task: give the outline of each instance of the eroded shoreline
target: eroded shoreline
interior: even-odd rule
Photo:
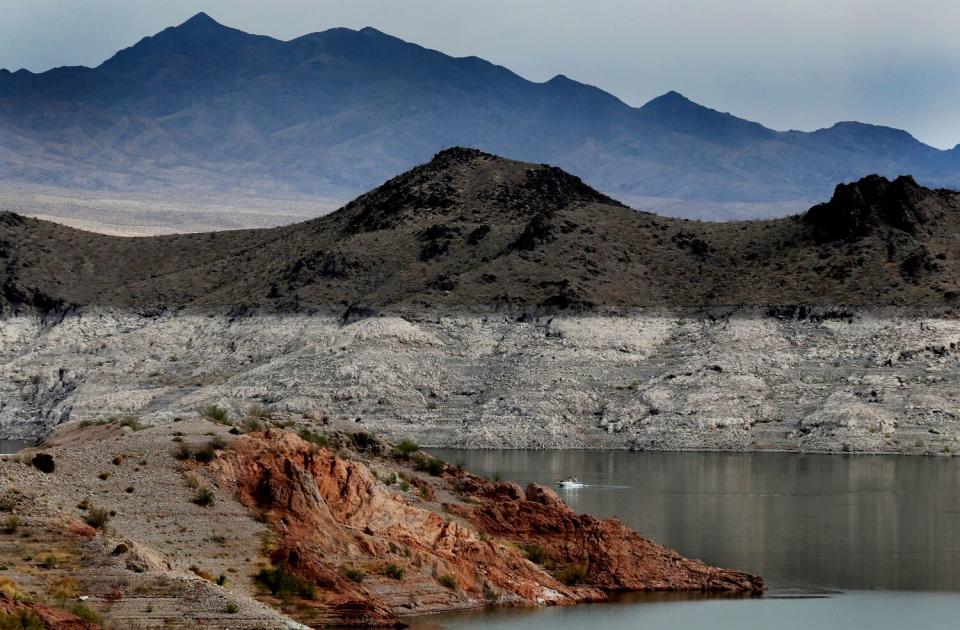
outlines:
[[[625,316],[542,317],[522,321],[506,316],[371,317],[348,323],[334,316],[272,315],[241,317],[192,314],[149,317],[107,310],[70,315],[52,326],[30,317],[11,317],[0,322],[0,437],[33,440],[61,423],[133,415],[152,425],[195,416],[203,405],[218,404],[237,417],[256,404],[277,413],[303,415],[318,426],[361,428],[392,439],[411,438],[426,446],[481,448],[597,448],[601,449],[842,452],[946,455],[960,451],[960,372],[957,361],[960,320],[889,311],[854,311],[832,318],[778,316],[761,309],[741,309],[706,317],[654,312]]]
[[[29,607],[41,602],[94,623],[250,628],[342,625],[398,627],[402,615],[504,606],[550,606],[603,601],[623,591],[763,592],[763,579],[740,571],[716,568],[645,539],[619,521],[574,513],[550,488],[487,480],[429,455],[410,442],[391,444],[364,432],[318,431],[267,416],[246,416],[233,427],[203,418],[150,428],[116,422],[82,427],[74,424],[52,433],[41,446],[0,459],[2,509],[8,513],[0,540],[0,572],[15,600]]]

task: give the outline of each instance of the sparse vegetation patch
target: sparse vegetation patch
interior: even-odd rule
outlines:
[[[263,569],[256,575],[255,579],[269,590],[274,596],[285,598],[296,596],[311,600],[316,598],[316,589],[314,585],[300,577],[286,566],[282,565],[274,568]]]
[[[84,520],[90,526],[96,529],[103,529],[109,521],[111,517],[110,511],[100,508],[91,508],[87,511],[87,515]]]
[[[226,408],[213,404],[202,407],[200,411],[201,416],[213,422],[224,425],[229,424],[229,414]]]

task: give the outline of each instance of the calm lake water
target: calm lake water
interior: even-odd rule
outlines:
[[[0,455],[7,454],[13,454],[33,444],[32,442],[17,440],[4,440],[0,439]]]
[[[960,459],[889,456],[834,456],[790,454],[642,453],[581,451],[480,451],[432,449],[432,453],[448,462],[462,462],[470,471],[525,483],[533,481],[554,486],[558,478],[574,475],[589,485],[584,489],[558,491],[575,510],[601,516],[616,516],[651,539],[713,564],[743,569],[764,576],[771,592],[762,599],[711,599],[670,596],[638,596],[619,603],[550,610],[491,612],[429,617],[417,620],[418,627],[472,627],[572,628],[599,623],[604,627],[673,628],[824,628],[960,628]]]

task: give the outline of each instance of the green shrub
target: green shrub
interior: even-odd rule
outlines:
[[[219,574],[216,580],[216,584],[219,586],[224,586],[227,580],[227,577],[223,574]]]
[[[427,463],[426,470],[430,475],[434,476],[438,476],[442,474],[445,469],[445,463],[440,460],[435,458],[431,458]]]
[[[404,458],[408,458],[415,452],[419,451],[419,445],[411,440],[405,439],[395,445],[395,449],[399,455]]]
[[[12,512],[16,505],[16,501],[13,497],[5,496],[0,498],[0,512]]]
[[[190,447],[186,444],[182,443],[182,438],[176,437],[173,439],[181,441],[178,446],[174,448],[173,453],[174,458],[181,461],[189,459],[192,455]]]
[[[421,455],[413,459],[414,468],[419,471],[424,471],[433,476],[438,476],[443,473],[446,464],[441,460],[425,455]]]
[[[541,547],[535,544],[529,544],[522,547],[523,550],[527,559],[537,564],[542,564],[547,560],[546,551]]]
[[[228,446],[228,442],[222,436],[216,436],[210,439],[207,445],[211,448],[215,450],[224,450]]]
[[[11,515],[7,517],[2,528],[2,531],[7,534],[12,534],[16,533],[18,529],[20,524],[19,519],[16,515]]]
[[[203,507],[210,507],[214,502],[215,496],[212,490],[207,487],[202,487],[197,492],[195,496],[192,500],[193,503]]]
[[[98,624],[102,623],[102,616],[84,603],[78,603],[71,608],[70,612],[81,619],[94,624]]]
[[[397,481],[397,477],[396,473],[392,472],[387,476],[383,479],[384,483],[388,486],[394,485]]]
[[[574,586],[583,582],[586,577],[586,571],[583,567],[577,566],[569,567],[560,572],[557,576],[558,581],[569,586]]]
[[[37,614],[31,611],[25,610],[18,610],[8,613],[4,613],[0,614],[0,630],[44,630],[47,626]]]
[[[378,445],[380,443],[373,434],[365,431],[360,431],[350,435],[351,444],[359,451],[364,451],[372,448]]]
[[[298,576],[285,566],[280,566],[275,568],[263,569],[255,576],[256,581],[263,585],[275,596],[284,598],[296,595],[306,599],[314,599],[316,595],[314,585]]]
[[[229,424],[229,413],[226,409],[217,405],[212,404],[201,408],[199,411],[202,416],[213,422],[220,424]]]
[[[217,450],[209,443],[202,446],[193,451],[191,455],[197,462],[208,463],[217,457]]]
[[[410,487],[410,483],[406,480],[402,480],[399,484],[399,489],[404,492],[408,491]]]
[[[457,590],[457,583],[454,577],[448,574],[445,574],[438,577],[438,580],[441,585],[449,589],[453,590]]]
[[[387,566],[385,570],[385,574],[393,579],[398,580],[402,580],[404,575],[404,570],[395,564],[392,563]]]
[[[123,427],[130,427],[134,431],[140,431],[149,428],[142,423],[138,417],[134,416],[126,416],[118,423]]]
[[[111,517],[110,513],[106,510],[101,508],[90,508],[84,521],[90,526],[96,529],[103,529],[109,521]]]
[[[365,577],[365,573],[361,570],[356,568],[351,567],[347,567],[343,569],[345,576],[352,581],[356,583],[362,583]]]
[[[226,606],[226,612],[229,614],[236,614],[239,610],[239,606],[234,602],[229,602]]]
[[[326,448],[330,447],[330,441],[327,436],[304,428],[299,431],[298,434],[300,438],[319,447]]]

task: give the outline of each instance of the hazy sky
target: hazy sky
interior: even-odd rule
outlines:
[[[781,129],[815,129],[846,119],[903,127],[925,142],[946,149],[960,143],[960,0],[802,0],[742,0],[735,2],[692,0],[342,0],[0,0],[0,68],[40,71],[61,65],[95,65],[146,35],[181,22],[201,10],[228,26],[285,39],[336,26],[371,27],[456,56],[475,55],[505,66],[534,81],[544,81],[559,73],[602,88],[637,106],[673,88],[700,103]]]

